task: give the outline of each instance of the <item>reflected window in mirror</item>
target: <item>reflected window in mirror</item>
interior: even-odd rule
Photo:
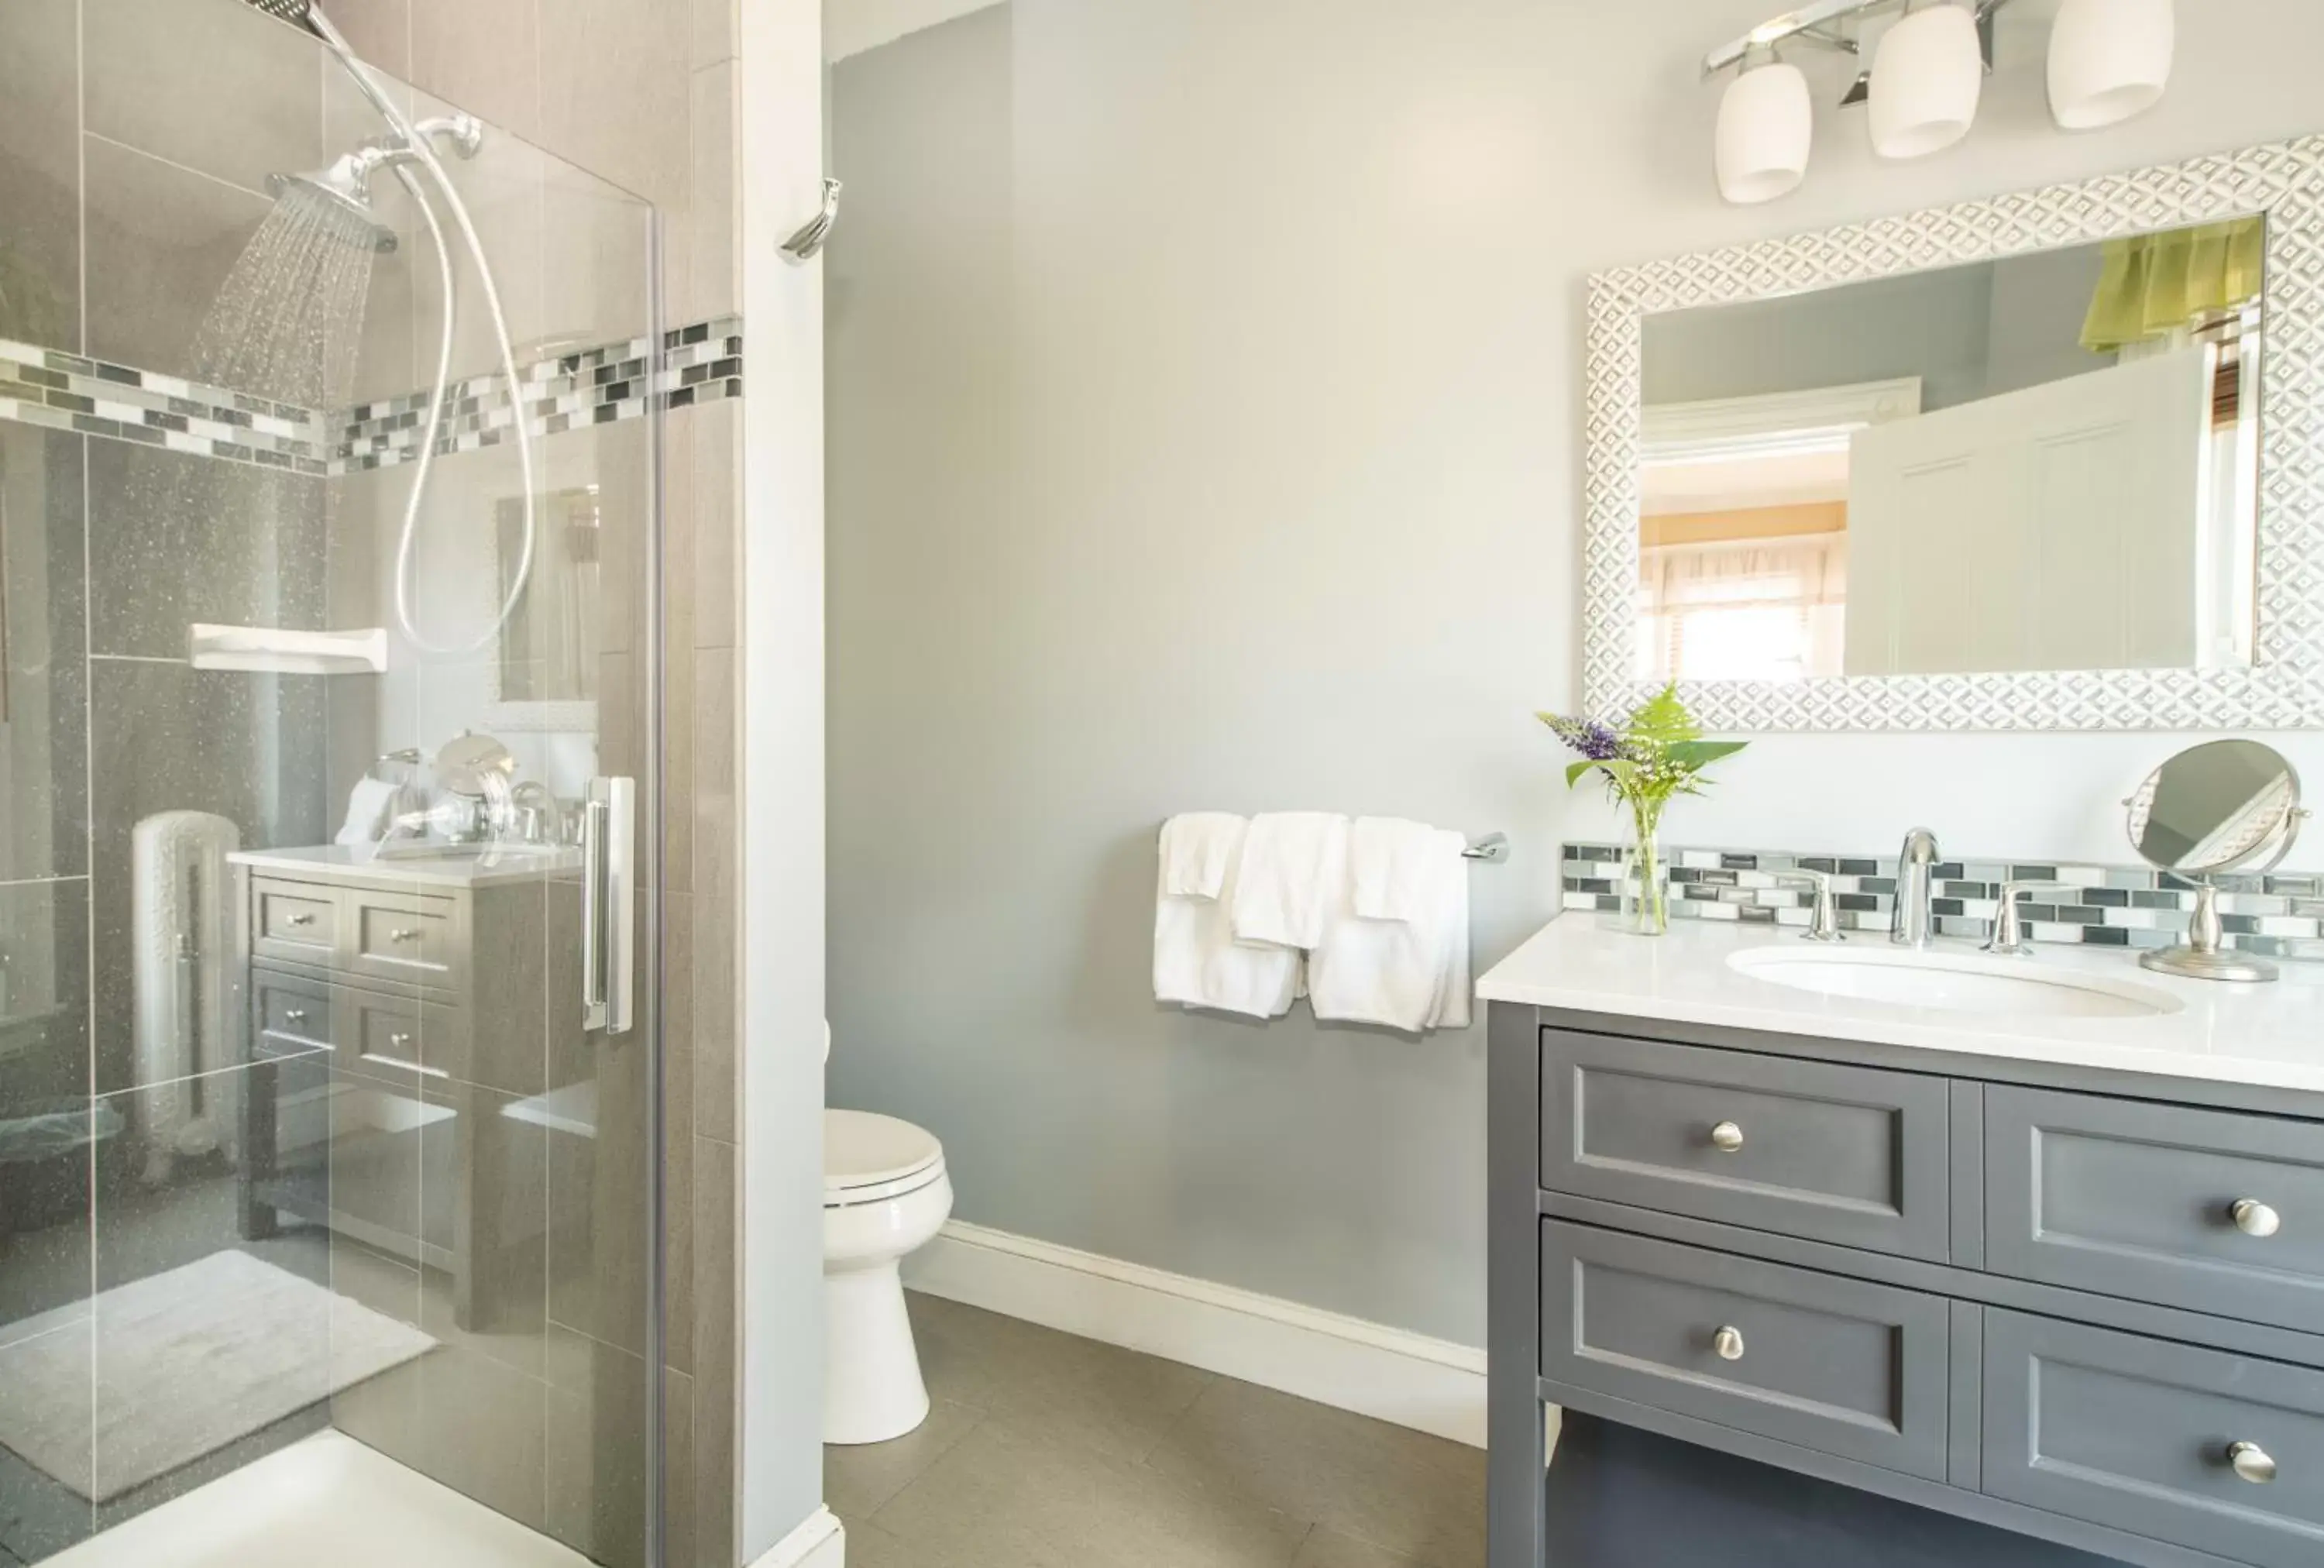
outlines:
[[[1644,320],[1636,676],[1642,681],[1798,681],[1816,678],[2248,666],[2254,659],[2264,219],[2256,217],[1741,302],[1651,314]]]

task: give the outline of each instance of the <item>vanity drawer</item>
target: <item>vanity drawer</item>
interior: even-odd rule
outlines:
[[[1946,1480],[1950,1304],[1914,1292],[1557,1221],[1542,1225],[1542,1369],[1545,1379],[1929,1479]]]
[[[2315,1333],[2324,1333],[2324,1124],[2001,1085],[1986,1089],[1987,1268],[1995,1273]],[[2237,1204],[2264,1205],[2244,1222],[2262,1234],[2249,1233],[2236,1220]]]
[[[335,1042],[330,988],[323,982],[263,971],[254,971],[251,979],[255,1056],[296,1056],[334,1048]]]
[[[1941,1261],[1949,1258],[1949,1084],[1940,1077],[1545,1028],[1541,1181],[1545,1188],[1800,1237]]]
[[[1991,1495],[2266,1568],[2314,1568],[2324,1554],[2324,1372],[1996,1309],[1985,1313],[1982,1490]],[[2274,1465],[2277,1480],[2257,1483],[2238,1474],[2228,1450],[2250,1443]]]
[[[355,972],[379,977],[444,985],[450,982],[454,939],[453,902],[444,899],[364,891],[349,894],[353,942],[348,966]]]
[[[468,1075],[468,1032],[462,1010],[408,995],[393,995],[345,987],[337,991],[338,1039],[352,1046],[355,1066],[373,1074],[397,1076],[413,1074],[439,1078],[466,1078]]]
[[[316,885],[254,878],[251,882],[253,954],[294,963],[327,965],[336,955],[339,911],[335,890]]]

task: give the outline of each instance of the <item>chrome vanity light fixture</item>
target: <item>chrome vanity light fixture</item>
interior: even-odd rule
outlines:
[[[2199,745],[2175,755],[2153,772],[2126,801],[2132,844],[2149,863],[2186,881],[2197,893],[2188,939],[2182,945],[2143,953],[2141,965],[2157,972],[2205,980],[2255,982],[2276,980],[2277,968],[2259,958],[2226,948],[2217,877],[2237,871],[2264,872],[2282,864],[2310,813],[2301,807],[2300,777],[2289,761],[2265,744],[2246,740],[2223,740]]]
[[[1979,106],[1983,78],[1993,67],[1997,14],[2010,0],[1812,0],[1709,52],[1702,66],[1706,78],[1741,67],[1721,102],[1716,141],[1720,192],[1731,202],[1748,205],[1784,195],[1803,179],[1812,118],[1804,74],[1775,60],[1776,47],[1792,42],[1862,58],[1854,25],[1866,16],[1901,12],[1882,35],[1868,69],[1858,69],[1840,104],[1868,104],[1870,141],[1880,158],[1900,160],[1931,155],[1958,143],[1969,132]],[[2159,102],[2167,85],[2175,47],[2175,0],[2065,0],[2052,37],[2047,65],[2052,117],[2062,130],[2094,129],[2126,120]]]

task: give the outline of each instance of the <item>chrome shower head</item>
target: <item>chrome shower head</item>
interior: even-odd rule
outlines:
[[[325,170],[296,174],[270,174],[266,182],[269,192],[280,203],[296,200],[318,205],[340,216],[377,251],[383,254],[395,251],[398,242],[393,232],[377,220],[370,198],[368,176],[378,161],[374,155],[361,152],[343,155]]]

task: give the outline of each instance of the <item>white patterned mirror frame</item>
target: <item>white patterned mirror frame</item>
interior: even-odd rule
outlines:
[[[2294,729],[2324,726],[2324,134],[2092,180],[1602,272],[1591,279],[1588,328],[1584,583],[1586,703],[1591,715],[1617,718],[1655,688],[1636,676],[1636,600],[1639,565],[1642,350],[1645,318],[1659,312],[1747,300],[2264,213],[2267,215],[2255,663],[2246,669],[2100,670],[1682,683],[1679,692],[1707,728],[1719,732]]]

